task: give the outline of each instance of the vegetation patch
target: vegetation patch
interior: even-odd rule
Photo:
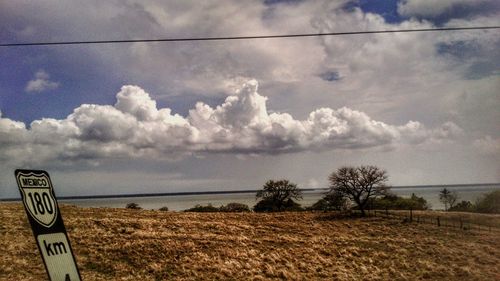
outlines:
[[[61,210],[66,225],[73,229],[69,234],[73,249],[84,280],[265,280],[275,279],[296,280],[497,280],[500,275],[500,236],[498,232],[458,230],[426,224],[407,223],[375,217],[351,218],[342,216],[340,212],[289,212],[267,213],[241,212],[237,213],[215,212],[211,213],[183,212],[138,211],[128,209],[84,208],[62,205]],[[29,226],[24,223],[26,217],[21,204],[0,204],[1,225],[0,232],[0,246],[3,250],[0,261],[0,280],[46,280],[46,274]],[[478,217],[500,224],[500,215],[480,215],[470,213],[471,219]],[[440,212],[441,216],[454,215],[454,212]],[[131,233],[123,234],[118,230],[128,228]],[[417,211],[420,216],[430,211]]]

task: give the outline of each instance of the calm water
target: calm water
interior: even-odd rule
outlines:
[[[251,207],[257,202],[253,193],[245,194],[221,194],[199,195],[163,196],[151,197],[92,199],[66,200],[58,200],[62,203],[66,203],[84,207],[106,207],[123,208],[128,203],[134,202],[146,209],[158,209],[166,205],[171,211],[181,211],[192,207],[197,204],[206,205],[210,203],[214,206],[218,207],[232,202],[236,202],[246,204]],[[444,209],[444,205],[439,202],[438,196],[439,192],[444,187],[396,187],[391,189],[395,194],[405,197],[410,197],[412,193],[424,198],[430,203],[432,209]],[[459,197],[459,201],[466,200],[473,202],[486,193],[500,188],[500,184],[496,185],[482,186],[447,186],[446,188],[453,191],[457,191]],[[298,202],[303,206],[310,206],[322,197],[325,191],[321,190],[319,191],[308,191],[303,193],[303,199]]]

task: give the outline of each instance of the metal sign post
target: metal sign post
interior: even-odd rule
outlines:
[[[48,172],[37,170],[16,170],[15,175],[22,199],[37,245],[42,257],[47,272],[51,281],[80,281],[81,277],[78,269],[55,196],[52,184]]]

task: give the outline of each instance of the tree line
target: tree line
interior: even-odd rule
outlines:
[[[439,192],[439,200],[443,203],[445,207],[445,211],[471,212],[486,213],[500,213],[500,190],[493,191],[480,198],[473,203],[465,200],[459,201],[459,196],[458,192],[449,190],[445,188]]]
[[[348,166],[344,166],[333,172],[329,177],[329,191],[318,201],[305,210],[334,211],[346,211],[353,208],[359,210],[362,216],[366,216],[366,209],[427,209],[428,205],[424,198],[413,195],[409,199],[400,197],[390,192],[390,188],[387,184],[388,176],[386,171],[375,166],[360,166],[356,167]],[[261,200],[254,206],[254,211],[259,212],[288,211],[303,210],[300,205],[293,200],[302,199],[302,194],[295,184],[291,183],[287,180],[271,181],[266,182],[266,183],[261,191],[256,194],[257,198]]]
[[[304,209],[297,201],[302,199],[302,192],[296,184],[284,179],[267,181],[256,194],[257,203],[252,210],[256,212],[272,212],[309,210],[318,211],[345,211],[353,209],[359,210],[362,216],[366,216],[366,209],[429,210],[430,206],[425,199],[414,194],[407,199],[396,195],[390,191],[390,186],[387,185],[388,176],[386,171],[376,166],[343,166],[330,174],[328,178],[329,184],[329,189],[319,201]],[[445,211],[461,211],[491,213],[500,213],[500,189],[489,193],[478,200],[474,204],[468,201],[458,202],[459,197],[457,192],[445,188],[439,192],[439,200],[445,205]],[[202,212],[246,212],[251,211],[247,205],[239,203],[230,203],[224,206],[216,207],[211,205],[205,206],[198,205],[185,211]],[[130,203],[127,208],[135,209],[140,208],[136,203]],[[167,211],[168,207],[164,207],[160,210]]]

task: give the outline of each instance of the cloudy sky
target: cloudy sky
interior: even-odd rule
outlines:
[[[0,197],[18,197],[13,173],[15,168],[45,169],[51,174],[59,195],[77,195],[214,190],[257,189],[268,179],[288,178],[303,188],[327,187],[327,175],[342,165],[372,164],[387,169],[392,185],[408,185],[500,182],[500,30],[477,30],[468,31],[408,33],[229,41],[134,43],[120,44],[22,47],[0,47]],[[495,0],[466,0],[242,1],[46,1],[0,1],[0,43],[240,36],[448,27],[500,26],[500,3]]]

